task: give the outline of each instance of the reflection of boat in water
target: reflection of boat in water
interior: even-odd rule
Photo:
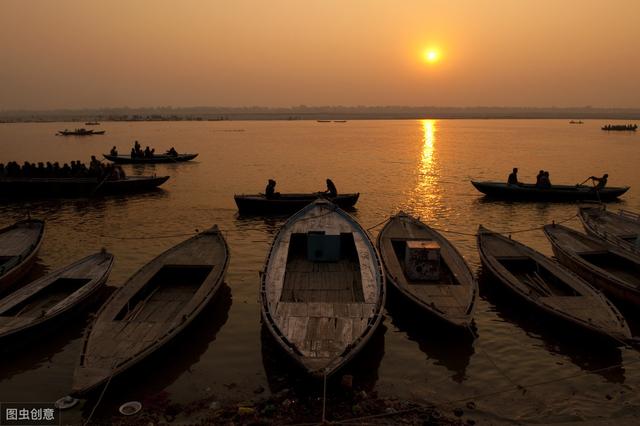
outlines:
[[[111,180],[101,180],[97,178],[0,178],[0,198],[10,198],[14,199],[36,197],[46,198],[67,197],[84,197],[109,194],[126,194],[153,190],[168,180],[170,176],[129,176],[123,179]]]
[[[478,232],[478,248],[482,264],[495,278],[515,295],[546,313],[583,329],[619,342],[631,339],[631,332],[623,316],[604,295],[569,270],[542,254],[514,240],[480,226]]]
[[[617,125],[612,125],[608,124],[604,126],[601,129],[605,131],[636,131],[638,127],[637,124]]]
[[[66,129],[58,132],[56,135],[67,136],[84,136],[97,135],[101,135],[105,134],[105,130],[99,131],[95,131],[90,129],[78,128],[79,129],[71,130],[71,131]]]
[[[625,370],[622,364],[622,353],[619,348],[613,345],[603,344],[593,340],[593,335],[559,321],[552,317],[540,315],[527,303],[518,299],[514,299],[511,292],[493,283],[494,278],[482,267],[478,273],[482,297],[491,305],[491,311],[495,312],[498,321],[510,324],[524,331],[531,342],[522,342],[523,345],[534,346],[541,346],[553,356],[561,358],[562,362],[556,361],[556,365],[564,364],[564,358],[585,372],[598,374],[606,380],[612,383],[625,383]],[[553,378],[553,371],[548,373]]]
[[[167,163],[173,163],[190,161],[198,156],[198,154],[179,154],[175,155],[155,154],[151,157],[133,157],[130,155],[117,155],[103,154],[104,158],[115,163],[124,164],[144,164]]]
[[[382,320],[382,313],[385,297],[385,278],[376,250],[368,235],[355,219],[328,201],[318,200],[292,216],[282,227],[273,241],[262,276],[260,294],[262,317],[274,338],[296,363],[316,377],[327,377],[349,362],[364,347]]]
[[[553,185],[548,188],[543,188],[539,187],[534,184],[523,184],[515,185],[502,182],[493,182],[487,181],[483,182],[475,181],[471,181],[472,185],[479,191],[490,197],[503,199],[516,200],[568,201],[584,200],[609,201],[615,199],[628,191],[630,187],[607,187],[600,189],[584,185]]]
[[[462,327],[471,326],[478,293],[477,283],[471,270],[460,253],[446,238],[419,220],[402,212],[390,218],[378,235],[377,244],[389,282],[410,301],[426,311],[439,317],[451,324]]]
[[[89,392],[113,377],[124,373],[179,335],[202,311],[213,298],[222,285],[229,261],[228,248],[220,230],[215,226],[169,249],[145,265],[120,287],[101,308],[86,335],[80,360],[74,374],[73,392],[80,395]]]

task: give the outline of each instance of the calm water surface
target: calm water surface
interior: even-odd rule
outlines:
[[[127,197],[0,204],[0,227],[22,218],[26,213],[47,219],[46,237],[32,278],[106,246],[117,258],[108,284],[116,287],[157,254],[186,238],[180,236],[217,223],[225,232],[232,256],[225,287],[216,301],[180,340],[122,381],[111,385],[96,416],[111,416],[122,402],[141,399],[145,404],[188,403],[211,397],[230,402],[254,398],[254,389],[264,386],[266,393],[290,386],[296,379],[261,328],[258,300],[258,273],[282,218],[238,217],[232,194],[263,191],[267,178],[277,179],[279,192],[306,192],[324,189],[324,178],[331,177],[341,192],[361,192],[355,216],[367,228],[402,208],[438,228],[473,234],[480,223],[499,231],[527,229],[574,216],[577,204],[488,202],[468,183],[470,178],[503,180],[514,165],[520,168],[520,180],[532,181],[540,168],[550,171],[552,183],[579,183],[589,176],[610,173],[610,185],[632,185],[623,200],[608,207],[640,211],[640,135],[600,131],[600,120],[572,126],[564,120],[408,120],[404,121],[350,121],[346,123],[286,122],[184,122],[102,123],[107,135],[88,137],[55,137],[56,130],[78,127],[73,123],[0,125],[0,161],[70,161],[108,152],[114,144],[125,154],[136,139],[160,152],[174,145],[178,150],[201,153],[193,163],[146,166],[124,166],[129,174],[171,175],[161,191]],[[481,282],[482,296],[476,313],[477,339],[461,336],[392,300],[380,330],[350,371],[357,386],[377,390],[379,394],[442,404],[445,411],[461,406],[476,420],[488,422],[560,422],[614,418],[620,420],[640,417],[640,354],[634,349],[612,347],[563,326],[513,300],[490,280]],[[78,320],[22,348],[14,348],[0,361],[0,401],[53,401],[68,393],[85,323]],[[447,233],[476,271],[480,267],[473,236]],[[541,230],[513,234],[518,239],[549,255],[552,251]],[[90,402],[65,414],[65,422],[78,422],[94,405]],[[477,404],[474,410],[465,409],[466,401],[469,397]],[[638,335],[637,318],[626,311]],[[567,224],[580,227],[575,219]]]

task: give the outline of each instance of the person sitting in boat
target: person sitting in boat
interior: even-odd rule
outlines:
[[[513,168],[512,172],[508,177],[508,182],[506,182],[510,185],[517,185],[521,184],[519,183],[517,178],[518,168]]]
[[[268,199],[275,198],[281,195],[277,192],[275,192],[276,181],[272,179],[269,179],[267,185],[265,189],[265,197]]]
[[[169,156],[173,156],[174,157],[178,156],[178,154],[174,147],[172,147],[165,153]]]
[[[337,196],[338,194],[337,189],[335,185],[332,181],[331,179],[327,178],[326,181],[327,190],[324,193],[328,195],[333,198]]]
[[[139,153],[141,150],[141,146],[137,140],[134,143],[134,149],[136,153]]]
[[[540,187],[541,185],[541,180],[544,174],[544,170],[540,170],[537,176],[536,177],[536,187]]]
[[[113,146],[110,152],[110,155],[114,156],[118,156],[118,152],[116,148],[116,146]]]
[[[132,159],[135,158],[136,158],[137,154],[134,147],[133,149],[132,147],[130,155]]]
[[[551,188],[551,184],[548,171],[543,171],[542,175],[539,180],[539,185],[537,185],[541,188]]]
[[[604,188],[605,188],[608,178],[608,174],[604,174],[603,176],[599,178],[594,176],[589,177],[594,183],[595,184],[594,189],[596,190],[600,190]]]
[[[146,146],[145,150],[144,151],[144,157],[146,158],[150,158],[152,156],[151,151],[149,147],[150,146]]]

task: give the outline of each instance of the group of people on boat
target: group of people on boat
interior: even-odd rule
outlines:
[[[617,125],[613,125],[609,124],[602,127],[602,130],[608,130],[629,131],[636,131],[639,125],[635,124]]]
[[[332,198],[336,197],[338,194],[337,188],[331,179],[327,178],[326,181],[326,187],[327,187],[326,191],[321,191],[317,193]],[[265,189],[265,198],[271,199],[279,197],[280,193],[275,191],[276,181],[270,178],[267,185]]]
[[[92,156],[89,166],[80,161],[71,161],[70,164],[65,163],[61,166],[59,162],[41,162],[35,163],[25,162],[21,165],[14,161],[10,162],[5,165],[0,162],[0,177],[17,178],[89,178],[93,177],[98,179],[119,180],[127,177],[121,166],[103,163]]]
[[[540,170],[536,178],[535,187],[540,188],[551,188],[552,186],[549,176],[549,171]],[[606,186],[608,178],[608,174],[605,174],[601,177],[591,176],[586,180],[591,180],[593,183],[594,189],[597,190],[603,189]],[[517,176],[518,168],[513,168],[511,173],[510,173],[506,182],[510,185],[523,185],[523,183],[519,182]]]
[[[136,140],[131,150],[131,158],[153,158],[155,155],[155,149],[148,146],[147,145],[143,151],[138,141]],[[174,147],[171,147],[164,155],[168,156],[177,157],[178,153]],[[118,156],[118,152],[116,146],[113,146],[110,152],[111,156]]]

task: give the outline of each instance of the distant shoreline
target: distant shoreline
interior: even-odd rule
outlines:
[[[538,108],[482,107],[457,108],[451,107],[331,107],[312,107],[300,106],[287,108],[249,107],[196,107],[174,108],[169,107],[147,108],[109,108],[29,111],[25,110],[0,111],[0,123],[39,122],[75,122],[82,123],[90,121],[210,121],[273,120],[360,120],[473,119],[555,119],[578,120],[598,119],[613,120],[640,120],[640,108],[603,108],[597,107]]]

